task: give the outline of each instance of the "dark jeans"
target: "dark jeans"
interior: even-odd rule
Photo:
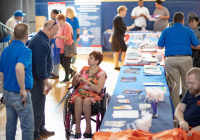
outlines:
[[[135,26],[134,30],[135,28],[135,31],[141,30],[143,28],[141,27]]]
[[[73,72],[73,69],[70,68],[71,60],[72,57],[65,57],[64,54],[60,54],[60,64],[61,64],[65,71],[65,79],[68,80],[69,80],[69,74]]]
[[[34,116],[34,122],[35,128],[34,135],[34,139],[39,137],[40,130],[44,128],[45,124],[45,107],[46,95],[43,94],[44,89],[44,85],[43,80],[40,80],[34,77],[33,80],[33,87],[31,91],[32,96],[32,100]]]

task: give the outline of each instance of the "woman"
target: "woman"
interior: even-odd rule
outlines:
[[[199,19],[195,13],[189,13],[188,18],[190,27],[192,28],[195,34],[195,35],[200,42],[200,24]],[[196,50],[198,49],[196,47],[192,47],[192,53],[193,63],[193,67],[199,67],[200,69],[200,50]]]
[[[60,60],[60,48],[57,48],[55,41],[55,39],[51,39],[51,44],[53,51],[53,71],[51,75],[50,79],[55,79],[59,78],[59,74]],[[60,11],[56,9],[53,9],[51,12],[51,19],[56,20],[56,16],[60,13]]]
[[[121,57],[122,61],[122,65],[124,63],[125,55],[127,49],[124,39],[125,31],[129,30],[135,27],[135,26],[133,23],[131,26],[127,27],[126,26],[122,18],[124,18],[125,17],[127,12],[127,8],[124,6],[119,6],[117,9],[118,14],[115,17],[113,21],[113,25],[114,31],[112,38],[112,50],[114,53],[114,63],[115,67],[114,68],[115,70],[119,70],[120,68],[118,64],[119,58],[119,53],[122,52],[122,56]]]
[[[60,63],[64,69],[65,71],[65,77],[63,81],[60,82],[66,82],[70,80],[69,75],[69,74],[73,72],[73,71],[70,67],[71,61],[71,57],[65,57],[64,54],[64,50],[65,44],[70,45],[72,45],[73,41],[72,34],[73,36],[73,31],[71,26],[70,24],[66,22],[65,17],[62,13],[61,13],[56,16],[57,23],[59,24],[59,28],[58,33],[55,37],[56,39],[56,44],[59,49],[60,47]]]
[[[156,31],[163,31],[167,26],[169,22],[168,21],[169,17],[170,19],[170,15],[168,9],[162,6],[162,1],[160,0],[156,0],[155,3],[156,10],[155,8],[153,15],[160,15],[160,16],[158,20],[154,22],[153,30]]]
[[[79,40],[80,31],[79,27],[79,23],[78,19],[75,15],[75,13],[74,8],[70,7],[67,7],[66,10],[66,22],[67,22],[72,26],[73,30],[73,39],[75,44],[76,52],[77,50],[77,44]],[[76,55],[74,56],[72,56],[72,64],[74,64],[76,60]],[[75,71],[74,72],[75,74]]]
[[[101,101],[103,95],[101,95],[102,90],[104,86],[106,78],[107,78],[105,71],[102,70],[99,66],[103,59],[103,57],[102,53],[97,51],[94,51],[89,54],[88,63],[89,66],[84,66],[80,72],[80,73],[75,75],[73,79],[72,84],[74,87],[78,86],[71,98],[71,103],[74,103],[75,117],[76,127],[76,131],[75,138],[81,138],[81,134],[80,125],[82,111],[84,115],[86,120],[86,129],[84,134],[82,135],[86,138],[90,138],[92,137],[91,130],[91,125],[90,121],[91,113],[91,105],[95,103],[97,101]]]

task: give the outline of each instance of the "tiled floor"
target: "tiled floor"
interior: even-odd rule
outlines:
[[[64,72],[62,68],[61,69],[59,74],[60,78],[56,80],[49,80],[52,82],[53,88],[49,93],[47,96],[45,108],[46,118],[46,128],[51,131],[55,131],[55,135],[47,138],[47,140],[65,140],[65,131],[63,121],[63,107],[64,101],[59,107],[57,106],[67,92],[67,88],[72,85],[71,84],[71,83],[60,84],[59,81],[63,80],[64,76],[63,78]],[[112,94],[114,90],[116,82],[118,77],[119,71],[114,70],[114,67],[112,54],[108,53],[104,53],[104,59],[100,66],[100,67],[106,71],[108,78],[106,81],[107,93]],[[0,140],[5,140],[5,134],[6,116],[6,112],[5,108],[4,108],[0,110]],[[77,58],[76,64],[73,66],[75,66],[77,71],[81,71],[80,70],[83,66],[87,65],[87,61],[88,55],[79,55]],[[22,137],[20,126],[20,122],[18,121],[16,136],[16,140],[22,140],[21,135]],[[81,123],[82,132],[84,133],[85,127],[85,123],[84,119]],[[92,131],[94,134],[95,130],[95,125],[96,124],[92,123]]]

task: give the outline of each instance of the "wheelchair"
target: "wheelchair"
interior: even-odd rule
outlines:
[[[68,92],[65,98],[63,113],[63,118],[65,130],[65,134],[67,139],[69,139],[73,136],[73,132],[72,128],[75,123],[74,106],[75,105],[70,103],[70,102],[73,92],[74,94],[75,89],[74,87],[70,87],[69,89],[68,87]],[[106,89],[104,86],[102,93],[104,95],[102,101],[98,101],[93,105],[91,107],[91,117],[94,116],[96,116],[96,120],[92,118],[91,119],[92,121],[96,123],[96,131],[98,131],[102,122],[103,118],[107,108],[109,101],[111,97],[107,92],[106,94]],[[85,118],[83,114],[82,115],[81,120],[83,120]]]

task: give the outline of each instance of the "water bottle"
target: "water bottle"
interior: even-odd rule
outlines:
[[[156,69],[160,71],[160,63],[158,62],[156,62]]]

